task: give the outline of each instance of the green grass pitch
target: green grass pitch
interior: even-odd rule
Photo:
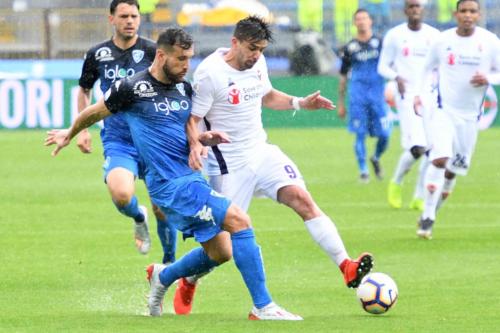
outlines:
[[[320,207],[334,219],[351,256],[370,250],[376,258],[374,270],[390,274],[399,286],[399,301],[390,312],[382,316],[365,314],[356,300],[354,291],[346,288],[338,270],[311,239],[299,219],[292,211],[269,200],[254,199],[250,212],[263,253],[269,287],[275,301],[286,308],[303,316],[304,322],[250,322],[246,318],[252,303],[233,262],[221,266],[203,280],[196,295],[193,315],[178,318],[172,314],[173,287],[166,295],[166,314],[159,318],[146,317],[146,296],[148,289],[143,267],[161,258],[160,246],[155,233],[152,252],[146,256],[139,255],[133,246],[132,225],[114,209],[101,177],[102,152],[97,132],[93,132],[94,152],[89,155],[80,154],[74,144],[55,159],[49,156],[51,149],[43,147],[44,131],[2,131],[0,138],[2,150],[0,192],[0,332],[229,332],[497,332],[500,321],[500,127],[481,132],[469,176],[459,178],[454,193],[439,213],[433,240],[425,241],[415,238],[418,213],[409,209],[393,210],[386,203],[386,185],[400,152],[398,132],[393,136],[388,152],[383,159],[387,179],[381,182],[374,179],[367,186],[358,183],[351,136],[343,129],[269,129],[270,141],[279,145],[299,166],[310,190]],[[410,203],[416,168],[407,178],[404,189],[404,203]],[[179,240],[178,253],[182,254],[196,244],[191,240]],[[143,184],[137,182],[139,200],[149,205]],[[374,141],[369,140],[369,151],[373,151]]]

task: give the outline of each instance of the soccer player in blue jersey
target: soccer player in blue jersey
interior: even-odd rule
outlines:
[[[357,36],[345,45],[341,52],[342,63],[340,71],[338,110],[339,117],[344,118],[346,114],[346,108],[344,103],[349,71],[351,75],[349,87],[349,130],[356,135],[354,148],[360,172],[360,181],[366,183],[370,180],[366,160],[366,151],[365,142],[367,134],[377,137],[375,152],[370,158],[376,177],[382,180],[383,174],[379,159],[383,153],[387,149],[391,126],[387,116],[387,108],[384,98],[384,78],[377,73],[377,67],[382,44],[382,40],[372,34],[372,21],[368,12],[363,9],[358,9],[353,17],[357,32]]]
[[[91,48],[86,54],[79,83],[80,87],[78,94],[78,107],[79,113],[90,104],[91,90],[96,82],[100,79],[100,88],[103,93],[109,89],[111,85],[122,78],[129,77],[140,71],[147,69],[151,64],[155,55],[156,45],[153,41],[140,37],[137,33],[140,22],[139,5],[137,0],[113,0],[110,4],[110,12],[109,19],[114,28],[114,34],[112,38]],[[129,128],[122,114],[116,114],[104,120],[104,127],[101,132],[105,160],[104,167],[104,178],[114,203],[118,210],[123,214],[134,219],[135,242],[139,252],[145,254],[149,251],[151,244],[147,221],[147,210],[145,206],[140,206],[135,195],[135,178],[141,175],[141,165],[137,151],[133,144]],[[176,229],[169,226],[163,213],[153,205],[153,210],[157,220],[157,229],[164,253],[163,262],[175,262]],[[91,139],[90,134],[86,128],[78,136],[77,145],[83,153],[91,153]]]
[[[202,246],[194,249],[170,265],[152,264],[147,269],[151,290],[148,302],[150,315],[161,316],[163,298],[168,287],[179,278],[207,272],[233,257],[253,300],[254,306],[248,319],[275,320],[301,320],[302,318],[286,311],[273,302],[267,289],[260,249],[256,242],[249,216],[226,198],[212,190],[199,171],[193,171],[189,165],[190,148],[199,144],[212,145],[230,142],[224,132],[209,131],[195,137],[186,135],[186,126],[192,107],[192,85],[182,80],[189,69],[189,61],[194,53],[191,36],[181,29],[169,28],[159,36],[155,58],[150,69],[114,83],[101,100],[85,109],[75,121],[71,128],[66,130],[53,130],[49,132],[45,145],[58,145],[53,152],[54,157],[78,132],[100,120],[121,113],[129,126],[134,143],[145,164],[145,181],[152,201],[169,216],[169,222],[186,235],[192,235]]]

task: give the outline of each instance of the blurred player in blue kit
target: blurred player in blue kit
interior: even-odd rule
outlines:
[[[138,152],[145,164],[145,181],[152,201],[169,216],[169,222],[186,235],[193,236],[201,245],[170,265],[152,264],[147,268],[151,288],[148,303],[151,316],[162,315],[162,303],[166,290],[179,278],[207,272],[233,257],[253,300],[254,307],[249,315],[249,319],[272,320],[301,320],[301,317],[288,312],[274,303],[267,289],[261,254],[248,215],[225,197],[212,190],[200,172],[191,170],[189,163],[190,148],[199,144],[212,145],[230,142],[224,132],[209,131],[196,136],[188,133],[198,133],[186,126],[192,107],[192,87],[183,79],[189,68],[189,62],[194,53],[192,37],[180,29],[171,28],[159,35],[155,58],[150,69],[114,83],[101,100],[83,110],[70,129],[49,131],[45,145],[58,145],[52,155],[57,155],[78,132],[100,120],[118,114],[122,115],[127,124]]]
[[[140,23],[139,5],[137,0],[113,0],[110,4],[110,11],[109,20],[114,29],[114,34],[112,38],[91,48],[86,54],[79,83],[80,87],[78,94],[78,108],[79,112],[90,105],[91,91],[96,81],[100,79],[100,88],[102,92],[107,91],[114,82],[146,69],[150,66],[154,58],[156,50],[156,45],[153,41],[140,37],[137,33]],[[104,127],[101,132],[101,137],[104,149],[104,178],[114,203],[120,212],[134,220],[135,243],[139,253],[148,254],[151,244],[148,227],[146,207],[140,206],[135,195],[135,177],[142,177],[143,172],[138,153],[134,147],[129,127],[122,114],[116,114],[104,120]],[[157,220],[157,228],[164,252],[163,263],[175,261],[176,233],[175,228],[169,226],[163,213],[153,205],[153,209]],[[78,136],[77,145],[83,153],[91,153],[91,139],[90,134],[86,128]]]
[[[372,21],[368,12],[363,9],[358,9],[353,17],[357,32],[357,36],[349,42],[341,51],[342,64],[340,71],[338,111],[339,117],[344,118],[346,114],[345,97],[349,72],[350,72],[349,97],[349,131],[353,132],[356,136],[354,148],[360,172],[360,181],[365,183],[369,181],[369,174],[366,159],[366,152],[365,141],[367,135],[378,137],[375,152],[370,158],[376,177],[382,180],[383,174],[379,159],[387,148],[389,139],[391,126],[387,116],[387,108],[384,97],[384,79],[377,73],[377,67],[382,44],[382,40],[372,34]]]

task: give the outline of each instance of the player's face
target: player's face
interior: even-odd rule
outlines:
[[[239,70],[244,70],[252,68],[258,60],[267,46],[268,46],[268,40],[252,41],[241,41],[233,37],[233,42],[235,47],[236,53],[236,60]]]
[[[407,17],[410,22],[419,22],[422,20],[423,12],[423,7],[421,4],[421,0],[407,0],[405,3],[405,13]]]
[[[126,40],[134,38],[136,36],[140,23],[140,15],[138,9],[135,5],[131,5],[124,3],[120,3],[116,8],[114,15],[110,15],[109,19],[115,30],[115,35],[119,38]]]
[[[164,50],[161,50],[162,54],[163,62],[162,68],[164,73],[168,80],[174,83],[182,82],[189,69],[189,65],[190,61],[194,54],[194,48],[184,49],[174,44],[173,50],[169,52],[165,52]]]
[[[354,17],[354,24],[356,28],[359,33],[364,33],[371,30],[372,25],[372,21],[368,13],[366,12],[358,12]]]
[[[466,33],[472,31],[480,18],[479,4],[474,1],[465,1],[461,3],[455,13],[455,17],[457,21],[458,29]]]

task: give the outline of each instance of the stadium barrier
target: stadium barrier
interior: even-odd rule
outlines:
[[[49,61],[37,64],[30,70],[9,72],[4,67],[0,66],[0,129],[37,129],[69,126],[77,114],[77,104],[78,78],[81,65],[81,61],[71,61],[55,64]],[[263,109],[263,116],[264,127],[340,127],[345,126],[345,122],[337,117],[336,111],[328,111],[324,110],[314,111],[301,110],[295,113],[291,111],[274,111]],[[338,79],[334,76],[302,76],[298,77],[282,76],[270,77],[274,87],[293,95],[303,96],[318,90],[325,96],[336,102],[337,98]],[[485,104],[484,127],[500,125],[500,117],[496,117],[497,107],[496,96],[494,92],[490,92]],[[57,71],[50,66],[54,66],[59,69],[67,67],[66,75],[57,75]],[[94,89],[94,100],[100,97],[100,89]],[[6,65],[13,68],[11,64]]]

